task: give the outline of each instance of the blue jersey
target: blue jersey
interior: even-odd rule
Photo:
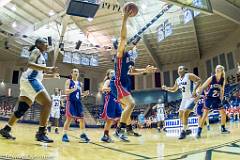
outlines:
[[[223,86],[224,82],[224,78],[222,76],[221,78],[218,82],[215,75],[213,76],[212,77],[212,81],[211,81],[207,96],[207,97],[216,98],[220,98],[221,92],[221,90]]]
[[[205,101],[205,95],[203,91],[202,94],[200,96],[199,101],[198,99],[197,105],[203,105]]]
[[[127,78],[121,80],[122,85],[130,92],[131,92],[131,78],[129,74],[127,77]]]
[[[133,62],[130,54],[128,53],[130,52],[125,52],[122,58],[117,58],[116,56],[115,61],[115,68],[116,78],[120,80],[122,84],[127,84],[129,80],[129,76],[128,74],[130,66],[134,66],[134,62]]]
[[[68,97],[70,98],[67,100],[72,101],[80,101],[81,99],[81,85],[79,81],[75,82],[72,80],[70,80],[70,82],[69,89],[73,89],[75,86],[76,84],[77,86],[77,90],[73,91],[75,92],[70,93]]]

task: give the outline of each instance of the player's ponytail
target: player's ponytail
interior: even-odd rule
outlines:
[[[32,51],[36,48],[36,45],[33,45],[29,47],[29,51],[31,52]]]

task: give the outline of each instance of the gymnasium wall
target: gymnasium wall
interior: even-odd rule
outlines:
[[[18,96],[19,94],[19,83],[17,84],[12,84],[12,75],[14,70],[20,71],[19,78],[20,81],[21,71],[22,69],[26,70],[26,62],[20,61],[22,60],[16,61],[1,61],[1,58],[0,61],[0,83],[4,80],[4,86],[0,85],[0,95],[8,95],[8,88],[12,88],[11,96]],[[84,78],[89,78],[90,80],[90,92],[95,94],[98,90],[98,84],[103,80],[105,75],[105,71],[103,72],[96,71],[90,68],[84,68],[78,67],[80,71],[80,79],[83,83]],[[58,88],[63,89],[64,87],[65,82],[66,78],[61,78],[63,79],[53,79],[45,80],[43,81],[44,85],[49,93],[52,94],[54,89],[54,88]],[[73,66],[68,64],[56,64],[58,65],[60,69],[60,73],[63,75],[69,75]]]
[[[236,63],[240,61],[240,26],[239,28],[230,34],[225,36],[227,37],[226,38],[219,42],[207,52],[205,53],[201,53],[201,59],[189,62],[175,64],[165,65],[163,66],[161,74],[161,80],[162,84],[168,84],[173,85],[175,81],[174,75],[174,71],[176,72],[177,69],[179,65],[184,65],[188,68],[190,72],[193,72],[193,67],[198,67],[199,76],[204,80],[208,77],[207,74],[206,60],[210,60],[212,64],[211,67],[214,72],[213,58],[217,56],[218,62],[220,65],[220,60],[219,55],[224,54],[226,61],[226,66],[227,64],[226,70],[227,75],[230,75],[236,73]],[[155,83],[154,78],[155,80],[155,75],[152,75],[152,81],[147,76],[143,76],[136,78],[135,79],[136,90],[149,89],[148,86],[152,86],[152,88],[155,88]],[[228,61],[227,54],[229,53],[232,52],[233,56],[233,61],[235,68],[233,69],[229,69],[230,65]],[[169,72],[170,78],[170,82],[164,82],[164,72]],[[147,84],[149,82],[152,84]],[[238,43],[239,47],[237,48]]]
[[[184,65],[188,68],[191,73],[194,67],[198,67],[199,75],[204,81],[207,77],[207,72],[206,61],[209,60],[211,61],[211,67],[214,71],[213,59],[214,57],[218,59],[218,63],[220,60],[219,55],[224,54],[226,62],[227,75],[235,73],[237,69],[229,69],[229,64],[227,56],[228,53],[232,52],[233,56],[233,65],[236,66],[236,62],[240,62],[240,44],[238,48],[237,47],[240,42],[240,27],[230,34],[225,36],[227,37],[219,42],[211,49],[205,53],[201,53],[201,59],[190,62],[167,65],[164,65],[161,73],[161,84],[173,85],[176,75],[172,74],[174,73],[176,74],[177,67],[180,65]],[[26,62],[20,59],[16,61],[3,61],[2,62],[0,58],[0,84],[4,80],[5,85],[4,87],[0,85],[0,95],[8,93],[8,88],[13,88],[12,95],[17,96],[19,95],[18,85],[11,84],[13,71],[16,70],[20,71],[19,78],[21,74],[21,68],[26,68]],[[105,71],[97,71],[87,67],[79,67],[81,77],[81,81],[83,81],[83,77],[90,79],[90,91],[95,94],[98,90],[99,83],[104,79]],[[156,88],[155,81],[155,74],[149,74],[151,75],[139,76],[135,76],[135,90],[144,90]],[[58,80],[43,80],[47,90],[52,94],[53,90],[55,87],[63,89],[65,81],[65,79]],[[61,67],[60,68],[61,74],[65,75],[69,74],[73,66],[68,64],[62,64],[62,63],[57,65]],[[169,78],[165,78],[165,83],[163,74],[171,76]]]

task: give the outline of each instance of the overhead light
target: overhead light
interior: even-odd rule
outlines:
[[[145,4],[142,4],[141,7],[144,11],[147,7]]]
[[[17,27],[17,24],[15,20],[12,24],[12,27],[15,28]]]
[[[93,18],[89,17],[90,18],[87,18],[89,22],[93,21]]]
[[[0,7],[2,7],[9,3],[11,0],[0,0]]]
[[[50,16],[56,15],[54,14],[56,13],[52,10],[50,10],[48,14]]]

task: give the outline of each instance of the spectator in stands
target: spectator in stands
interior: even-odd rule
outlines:
[[[138,116],[138,124],[139,128],[143,128],[145,125],[145,117],[143,112],[142,110]]]

